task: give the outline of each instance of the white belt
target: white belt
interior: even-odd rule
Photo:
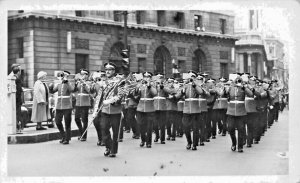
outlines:
[[[254,98],[246,97],[245,100],[254,100]]]
[[[219,98],[216,100],[227,100],[227,98]]]
[[[184,101],[180,101],[177,103],[184,103]]]
[[[197,99],[200,101],[206,101],[206,99],[200,98]]]
[[[230,101],[230,103],[246,103],[243,101],[238,101],[234,100],[236,101]]]
[[[77,94],[80,96],[89,96],[89,94],[81,93]]]
[[[198,101],[200,99],[196,98],[187,98],[189,99],[185,99],[185,101]]]
[[[148,101],[153,100],[155,99],[152,98],[142,98],[139,100],[150,100]]]
[[[58,96],[58,98],[70,98],[70,96]]]
[[[158,97],[154,97],[154,99],[166,99],[166,97],[162,97],[156,96]]]

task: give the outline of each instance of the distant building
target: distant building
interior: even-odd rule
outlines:
[[[267,51],[267,56],[268,60],[271,64],[270,63],[271,67],[268,68],[268,73],[270,73],[270,78],[272,79],[276,79],[287,84],[287,80],[286,79],[284,62],[285,58],[284,49],[284,45],[279,39],[272,36],[269,36],[265,38],[265,43]]]
[[[236,72],[243,72],[258,76],[260,78],[269,77],[269,73],[267,71],[270,67],[270,63],[267,59],[267,56],[264,44],[264,35],[262,30],[261,13],[263,13],[259,10],[252,10],[246,11],[237,11],[235,19],[235,35],[241,39],[236,42],[235,46],[236,60]]]
[[[32,87],[37,73],[41,70],[47,71],[48,75],[53,75],[56,70],[68,70],[72,73],[77,73],[81,67],[94,71],[100,70],[105,62],[110,61],[115,63],[121,72],[121,60],[120,51],[124,49],[123,36],[123,16],[121,11],[9,11],[8,22],[8,64],[21,63],[26,86]],[[192,69],[198,72],[208,72],[215,78],[222,76],[228,77],[228,73],[235,71],[235,63],[232,55],[234,46],[237,38],[234,34],[234,16],[226,11],[220,12],[194,11],[130,11],[128,17],[128,42],[130,50],[130,71],[136,72],[151,71],[155,73],[164,73],[168,77],[172,76],[173,60],[181,73]]]

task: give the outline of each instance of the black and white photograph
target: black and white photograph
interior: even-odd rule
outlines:
[[[300,182],[299,167],[299,155],[295,152],[299,146],[299,128],[296,98],[290,99],[289,93],[297,93],[297,61],[295,43],[300,42],[296,35],[295,20],[299,15],[300,1],[285,1],[263,1],[238,5],[233,1],[229,1],[222,6],[223,1],[198,1],[194,7],[192,2],[165,3],[131,3],[107,2],[103,5],[80,1],[51,5],[49,1],[43,5],[28,4],[21,6],[4,2],[5,8],[1,10],[4,28],[1,40],[2,71],[1,108],[1,147],[3,151],[1,155],[1,179],[5,182],[151,182],[163,181],[182,182]]]

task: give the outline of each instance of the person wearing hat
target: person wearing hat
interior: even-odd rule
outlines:
[[[51,118],[50,114],[49,103],[49,89],[47,85],[43,82],[45,79],[47,75],[47,73],[43,71],[40,71],[37,75],[37,80],[34,85],[34,94],[33,99],[32,112],[31,121],[38,124],[37,125],[36,130],[46,130],[46,128],[42,127],[42,122],[46,122]]]
[[[268,91],[269,93],[270,98],[269,99],[269,107],[268,124],[268,128],[269,128],[273,125],[274,121],[276,121],[278,120],[279,102],[279,96],[277,88],[276,90],[276,85],[277,81],[273,80],[270,82],[270,86]]]
[[[163,75],[161,74],[157,74],[156,77],[158,78],[156,82],[156,86],[157,94],[154,98],[154,104],[156,120],[155,119],[153,127],[155,134],[154,142],[158,142],[159,138],[161,144],[165,144],[165,132],[167,117],[167,102],[166,102],[168,95],[168,91],[169,91],[166,85],[164,85],[163,80]]]
[[[254,92],[254,93],[256,97],[256,105],[257,115],[256,120],[253,121],[253,136],[254,144],[258,144],[264,132],[267,128],[267,115],[268,97],[269,99],[268,92],[269,84],[266,82],[259,79],[256,79],[256,86]],[[251,81],[254,78],[250,78]]]
[[[122,109],[121,100],[125,95],[124,90],[125,80],[120,80],[115,77],[115,71],[116,67],[115,64],[109,62],[104,64],[106,75],[106,85],[99,90],[101,90],[96,98],[95,106],[93,116],[93,118],[100,117],[100,125],[102,132],[102,139],[106,147],[104,154],[104,156],[115,157],[118,152],[118,141],[121,128],[120,122],[122,115]],[[112,129],[112,134],[111,136],[110,129]]]
[[[198,96],[204,93],[200,85],[198,84],[197,83],[196,79],[197,75],[194,71],[190,71],[188,72],[189,76],[189,79],[187,84],[177,93],[175,97],[178,99],[183,98],[185,99],[184,104],[182,121],[185,135],[186,135],[187,143],[186,149],[190,150],[192,145],[192,150],[197,150],[197,146],[199,141],[199,128],[197,120],[198,120],[198,116],[201,111],[199,105],[199,101]],[[191,134],[191,128],[193,132],[193,139],[192,141]]]
[[[177,108],[177,100],[175,97],[176,89],[175,91],[174,83],[175,79],[173,78],[168,78],[166,83],[165,88],[167,88],[167,92],[168,96],[166,100],[167,119],[166,123],[167,133],[167,138],[165,139],[175,141],[176,135],[177,124],[175,123],[176,119],[175,119]]]
[[[139,139],[140,137],[140,131],[137,123],[136,116],[137,111],[137,107],[139,100],[139,99],[136,92],[138,92],[135,90],[131,90],[126,97],[127,113],[127,119],[126,119],[129,124],[129,126],[132,130],[133,134],[132,138],[135,139]],[[133,73],[132,77],[133,76],[134,78],[137,73]],[[137,87],[139,87],[138,84]]]
[[[244,133],[245,137],[244,137],[247,141],[247,147],[251,147],[253,143],[254,135],[254,125],[257,125],[258,118],[257,103],[258,97],[260,96],[259,92],[255,92],[255,90],[258,90],[258,88],[256,84],[256,81],[257,77],[253,76],[248,76],[249,78],[247,83],[247,87],[252,91],[254,95],[249,97],[245,97],[245,106],[247,114],[246,120],[245,124],[247,128],[247,134],[246,132]]]
[[[106,76],[105,71],[97,71],[96,74],[94,72],[93,76],[95,75],[97,76],[93,77],[94,81],[94,82],[91,86],[90,90],[93,95],[94,101],[96,101],[96,97],[101,93],[101,88],[103,88],[106,86],[105,79],[106,81]],[[102,134],[100,124],[100,115],[98,115],[93,119],[93,123],[95,127],[97,134],[98,139],[97,144],[97,146],[105,146],[105,144],[102,139]]]
[[[236,152],[236,145],[238,145],[238,152],[243,152],[244,139],[244,135],[245,129],[244,131],[246,117],[247,113],[245,107],[245,97],[248,96],[253,96],[252,92],[249,88],[244,86],[242,78],[239,76],[234,80],[234,84],[227,89],[229,90],[225,92],[228,94],[228,100],[229,100],[228,104],[227,113],[228,131],[230,135],[232,142],[231,150]],[[238,140],[236,139],[235,130],[236,128],[238,131]]]
[[[184,98],[181,98],[176,101],[178,101],[177,104],[177,110],[175,119],[177,124],[177,131],[176,136],[181,137],[182,137],[184,132],[183,133],[183,129],[182,118],[183,114]],[[184,85],[183,80],[180,82],[179,83],[177,90],[175,86],[175,88],[177,92],[175,93],[177,94],[178,91],[181,91],[183,89]],[[176,98],[176,94],[175,96]]]
[[[88,125],[88,121],[89,107],[91,106],[90,93],[90,88],[89,84],[86,83],[87,79],[88,79],[89,71],[85,69],[81,69],[79,74],[78,72],[78,78],[75,84],[74,92],[76,92],[75,94],[76,98],[75,111],[75,122],[79,130],[80,134],[81,135],[77,139],[81,141],[86,141],[87,135],[87,131],[83,136],[84,131],[86,131]]]
[[[137,123],[138,123],[141,135],[141,140],[140,147],[142,147],[146,144],[146,148],[151,148],[152,140],[152,134],[154,121],[156,120],[155,117],[154,98],[157,94],[157,91],[155,86],[151,79],[153,75],[151,72],[144,72],[143,75],[143,82],[136,90],[136,97],[140,98],[139,99],[139,102],[137,106]]]
[[[198,96],[199,103],[198,101],[198,103],[200,108],[200,112],[198,116],[197,120],[199,124],[200,133],[199,134],[200,146],[204,146],[205,145],[204,143],[206,140],[207,133],[206,128],[206,122],[208,109],[207,104],[207,97],[211,96],[210,95],[210,94],[206,88],[205,77],[204,75],[200,74],[197,77],[197,79],[200,85],[202,85],[202,87],[203,93]],[[197,144],[198,146],[198,143]]]
[[[276,89],[275,90],[276,95],[274,101],[275,99],[274,104],[274,121],[277,122],[278,122],[279,113],[280,109],[280,97],[281,89],[279,88],[278,81],[277,79],[274,79],[272,83],[272,88]]]
[[[71,139],[71,128],[72,108],[73,110],[72,103],[72,98],[71,96],[75,86],[68,81],[68,77],[71,73],[68,71],[62,71],[64,72],[60,73],[60,80],[62,81],[54,86],[50,86],[53,87],[52,92],[53,93],[58,92],[58,95],[56,103],[56,115],[55,119],[56,125],[59,130],[61,138],[60,143],[65,144],[63,145],[68,144]],[[65,131],[62,122],[63,117],[64,118],[65,124]]]
[[[206,98],[207,102],[207,111],[205,127],[206,135],[206,142],[210,142],[210,138],[211,136],[213,140],[214,139],[216,138],[216,130],[213,129],[216,129],[216,122],[214,118],[213,117],[213,107],[217,97],[215,87],[215,79],[210,78],[208,79],[207,79],[205,84],[206,86],[207,91],[210,93]]]
[[[221,78],[219,78],[219,82],[216,85],[216,89],[215,87],[217,97],[213,107],[213,122],[219,123],[218,124],[219,134],[223,133],[222,134],[222,136],[226,136],[227,126],[226,120],[227,118],[226,113],[228,104],[227,100],[227,96],[225,92],[225,84],[227,81],[227,79],[223,77]],[[213,126],[213,128],[216,128],[216,127]],[[212,129],[214,130],[216,129]]]

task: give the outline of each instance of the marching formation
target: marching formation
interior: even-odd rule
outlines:
[[[75,121],[81,135],[77,140],[86,141],[89,124],[88,115],[90,107],[93,106],[92,122],[96,128],[98,139],[97,145],[106,147],[104,156],[115,157],[118,152],[118,143],[123,141],[123,133],[132,130],[134,139],[141,139],[139,146],[152,148],[152,141],[164,144],[168,141],[175,141],[177,137],[186,136],[187,144],[186,149],[197,150],[197,146],[203,146],[212,139],[216,138],[217,133],[223,136],[229,134],[232,142],[231,151],[243,152],[244,145],[249,148],[254,144],[258,144],[262,136],[273,123],[278,121],[279,111],[284,109],[281,105],[284,96],[283,88],[279,87],[277,80],[263,80],[245,73],[238,73],[230,74],[229,79],[224,78],[214,79],[207,74],[190,71],[184,75],[183,79],[166,78],[161,74],[154,75],[150,72],[140,73],[131,73],[126,77],[115,73],[116,67],[113,63],[104,63],[105,71],[98,71],[96,75],[91,76],[89,81],[89,72],[83,68],[75,77],[75,83],[68,82],[69,72],[65,71],[60,75],[62,81],[56,85],[50,84],[49,89],[51,93],[58,92],[55,120],[61,135],[60,143],[68,145],[71,137],[72,92],[76,95],[75,114]],[[64,116],[65,130],[63,127],[62,120]],[[94,101],[90,98],[92,94]],[[238,133],[236,138],[236,129]]]

